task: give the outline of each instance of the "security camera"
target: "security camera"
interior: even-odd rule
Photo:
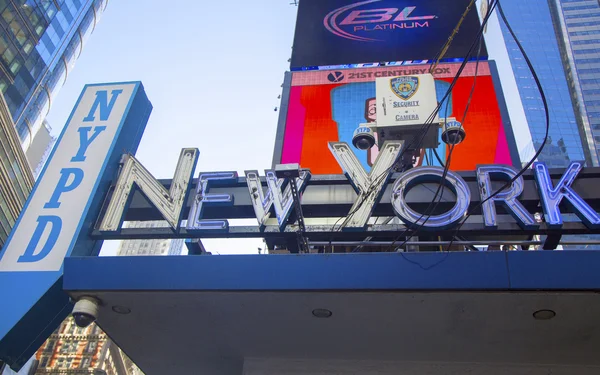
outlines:
[[[84,328],[88,326],[96,320],[98,316],[99,311],[100,301],[94,297],[84,296],[77,300],[72,311],[72,315],[74,319],[77,326]]]
[[[451,121],[446,121],[443,125],[441,138],[443,142],[449,145],[455,145],[461,143],[465,139],[466,135],[464,128],[461,123],[453,119],[449,120]]]
[[[361,125],[354,131],[352,140],[352,144],[357,148],[361,150],[367,150],[375,145],[375,138],[373,130],[369,126]]]

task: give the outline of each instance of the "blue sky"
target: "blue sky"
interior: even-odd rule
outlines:
[[[288,1],[259,0],[250,2],[183,1],[167,3],[157,0],[111,1],[51,109],[48,119],[55,135],[59,133],[84,85],[90,83],[142,80],[154,108],[137,154],[138,159],[158,178],[171,178],[182,147],[197,147],[200,151],[198,171],[238,171],[242,176],[244,170],[270,168],[278,116],[279,99],[284,73],[289,67],[297,8]],[[512,73],[506,70],[510,66],[495,14],[491,19],[486,38],[490,59],[498,61],[504,90],[515,95],[505,95],[514,123],[526,123]],[[256,253],[257,247],[264,247],[261,240],[204,240],[207,250],[222,254],[237,253]],[[527,127],[519,127],[515,130],[520,150],[532,140]],[[104,255],[115,254],[117,243],[105,242]]]
[[[270,168],[278,116],[279,98],[284,72],[288,70],[297,8],[286,1],[260,0],[248,2],[190,1],[166,2],[157,0],[119,1],[111,0],[96,29],[84,47],[82,54],[53,104],[48,119],[55,135],[60,132],[85,83],[141,80],[154,108],[137,154],[138,159],[158,178],[171,178],[182,147],[197,147],[200,151],[198,171],[235,170],[242,174],[244,170]],[[205,241],[209,250],[225,253],[255,253],[262,242],[257,240]],[[114,254],[114,243],[106,247],[105,254]]]

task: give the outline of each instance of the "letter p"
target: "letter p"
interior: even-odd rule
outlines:
[[[82,181],[84,176],[84,172],[79,168],[64,168],[60,170],[61,176],[53,193],[49,201],[44,204],[44,208],[59,208],[61,203],[59,202],[60,196],[64,193],[69,192],[73,190],[79,186]]]

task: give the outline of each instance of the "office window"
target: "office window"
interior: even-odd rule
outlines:
[[[87,345],[85,351],[87,353],[91,353],[95,352],[95,351],[97,347],[97,342],[95,341],[90,341]]]
[[[89,368],[91,364],[91,360],[90,357],[83,357],[80,363],[79,368],[83,369],[84,368]]]
[[[44,349],[44,352],[51,352],[53,351],[56,344],[56,340],[48,340]]]

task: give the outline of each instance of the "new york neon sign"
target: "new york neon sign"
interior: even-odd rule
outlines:
[[[447,229],[456,226],[467,214],[472,194],[479,194],[482,203],[482,219],[485,228],[497,228],[496,206],[502,204],[522,229],[535,229],[540,225],[519,201],[524,185],[522,176],[518,178],[506,189],[488,200],[493,193],[492,181],[510,181],[518,172],[514,167],[503,165],[482,165],[477,168],[476,173],[479,191],[473,192],[463,178],[455,172],[449,171],[441,182],[456,195],[456,202],[450,210],[441,214],[425,216],[411,208],[406,201],[406,194],[417,185],[428,182],[439,183],[443,176],[443,168],[431,166],[416,167],[402,174],[395,180],[391,193],[391,202],[395,214],[407,225],[420,225],[427,230]],[[175,231],[179,230],[183,219],[182,215],[199,153],[197,149],[183,149],[169,191],[164,187],[131,155],[125,155],[114,193],[99,226],[100,232],[115,232],[120,230],[134,184],[139,188]],[[403,145],[403,141],[391,141],[384,144],[370,172],[365,170],[348,144],[341,142],[330,142],[329,147],[357,195],[356,199],[343,224],[343,230],[364,230],[375,207],[380,200],[392,173],[392,167],[400,156]],[[556,185],[552,182],[546,163],[539,162],[534,164],[533,171],[546,223],[552,228],[560,228],[563,223],[559,205],[563,200],[571,206],[572,210],[589,229],[600,229],[600,215],[573,190],[572,184],[583,167],[582,162],[572,162]],[[245,171],[248,190],[259,226],[264,228],[271,213],[275,214],[280,231],[284,231],[288,224],[293,202],[290,185],[283,179],[276,177],[273,170],[265,170],[267,189],[263,189],[258,171]],[[218,182],[220,186],[236,183],[238,177],[236,172],[212,172],[199,174],[197,187],[185,229],[193,233],[205,231],[228,231],[229,224],[227,220],[203,219],[203,209],[210,205],[233,205],[233,195],[224,193],[210,193],[211,184]],[[310,170],[301,170],[301,176],[289,182],[295,183],[299,192],[303,191],[310,182]]]

